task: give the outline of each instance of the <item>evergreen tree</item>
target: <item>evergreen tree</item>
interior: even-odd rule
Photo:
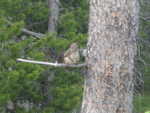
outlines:
[[[84,47],[86,43],[87,34],[86,36],[87,29],[88,5],[86,0],[80,1],[71,1],[67,2],[62,0],[61,5],[60,18],[58,28],[58,34],[47,34],[48,18],[48,5],[46,0],[25,0],[16,0],[12,1],[8,0],[0,0],[0,27],[1,25],[0,34],[0,47],[1,45],[0,54],[0,76],[1,80],[0,85],[0,112],[4,112],[27,113],[32,113],[36,112],[43,113],[56,113],[54,112],[69,113],[75,108],[79,107],[81,99],[82,91],[82,86],[83,80],[80,69],[74,69],[66,68],[60,69],[25,63],[19,63],[15,60],[20,57],[25,58],[46,61],[55,62],[64,51],[68,48],[70,44],[74,42],[78,43],[80,47]],[[31,31],[38,32],[45,34],[42,38],[36,38],[27,34],[22,31],[23,27]],[[49,92],[52,97],[51,101],[47,101],[49,97]]]

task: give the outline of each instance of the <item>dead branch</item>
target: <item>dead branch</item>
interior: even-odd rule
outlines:
[[[26,29],[24,28],[20,30],[22,31],[22,32],[35,37],[37,38],[41,38],[41,37],[45,36],[45,35],[41,33],[37,33]]]
[[[41,33],[37,33],[29,30],[25,28],[22,28],[21,30],[22,32],[35,37],[37,38],[41,38],[41,37],[45,36],[45,35]],[[13,23],[11,21],[7,20],[6,20],[9,25],[13,25]]]
[[[150,19],[150,17],[145,17],[141,16],[140,18],[146,21],[149,21]]]
[[[18,58],[17,61],[29,63],[36,64],[46,65],[56,67],[82,67],[86,66],[86,63],[80,64],[70,64],[56,63],[58,62],[54,63],[49,62],[39,61],[31,60]]]

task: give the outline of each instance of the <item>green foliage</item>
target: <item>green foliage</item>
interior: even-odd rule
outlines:
[[[65,0],[61,0],[63,8],[65,9],[62,11],[62,15],[60,15],[60,23],[58,27],[58,31],[60,35],[66,38],[72,38],[74,37],[68,36],[68,34],[79,33],[87,33],[88,17],[88,4],[87,0],[71,0],[67,1]]]
[[[146,111],[145,113],[150,113],[150,111]]]
[[[150,103],[150,96],[149,98],[150,93],[145,91],[146,92],[142,95],[136,96],[135,99],[135,103],[134,101],[135,105],[135,112],[138,113],[143,113],[150,110],[150,106],[149,101]]]
[[[54,83],[52,83],[56,86],[53,88],[54,96],[55,101],[51,103],[53,104],[54,107],[55,105],[56,112],[63,111],[67,111],[69,113],[72,109],[77,107],[80,103],[82,93],[82,89],[81,84],[83,83],[83,79],[81,75],[82,74],[80,74],[76,72],[65,71],[65,72],[61,69],[62,72],[60,77],[60,75],[57,75],[57,71],[61,71],[59,70],[56,71],[56,76],[54,80]],[[76,76],[76,75],[80,75],[81,76]],[[61,79],[64,78],[63,80]]]

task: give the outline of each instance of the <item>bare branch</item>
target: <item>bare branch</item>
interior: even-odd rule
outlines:
[[[37,33],[29,30],[25,28],[22,28],[21,30],[22,32],[35,37],[37,38],[41,38],[41,37],[45,36],[45,35],[41,33]],[[6,20],[9,25],[13,25],[13,23],[11,21],[7,20]]]
[[[150,19],[150,17],[145,17],[141,16],[140,18],[146,21],[149,21]]]
[[[42,61],[38,61],[25,59],[18,58],[17,61],[30,63],[35,64],[47,65],[55,67],[82,67],[86,66],[86,63],[80,64],[70,64],[56,63],[46,62]]]
[[[20,30],[25,33],[33,36],[37,38],[40,38],[46,35],[43,35],[45,34],[33,32],[28,30],[24,28]]]

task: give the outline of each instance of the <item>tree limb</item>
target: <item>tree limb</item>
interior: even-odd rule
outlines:
[[[43,35],[45,34],[33,32],[28,30],[24,28],[20,30],[22,31],[22,32],[33,36],[37,38],[40,38],[46,35]]]
[[[37,38],[41,38],[41,37],[45,36],[45,34],[39,33],[34,32],[29,30],[25,28],[22,28],[21,30],[22,32],[35,37]],[[7,20],[6,20],[9,25],[13,25],[13,23],[11,21]]]
[[[150,17],[145,17],[141,16],[140,18],[146,21],[149,21],[150,19]]]
[[[70,64],[56,63],[46,62],[42,61],[38,61],[25,59],[18,58],[17,61],[30,63],[34,64],[38,64],[51,66],[56,67],[82,67],[86,66],[86,63],[80,64]]]

